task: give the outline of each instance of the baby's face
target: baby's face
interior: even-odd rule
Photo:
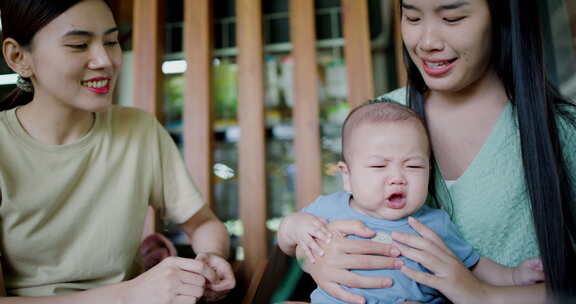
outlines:
[[[396,220],[413,214],[424,204],[427,194],[430,165],[428,141],[423,127],[413,120],[378,123],[364,123],[356,127],[347,139],[347,164],[340,163],[343,178],[344,190],[352,192],[351,207],[364,214],[377,218]]]

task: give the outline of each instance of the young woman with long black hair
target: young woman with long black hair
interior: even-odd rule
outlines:
[[[346,269],[401,268],[406,275],[421,283],[437,289],[455,303],[540,303],[574,297],[576,290],[575,264],[576,172],[576,107],[563,98],[548,81],[544,61],[537,0],[402,0],[402,34],[409,86],[384,96],[408,105],[424,118],[429,128],[436,168],[431,191],[437,204],[448,211],[464,236],[480,253],[501,264],[512,266],[527,258],[541,256],[546,278],[545,283],[524,287],[496,287],[480,282],[453,255],[433,232],[417,222],[413,227],[422,237],[395,233],[394,239],[411,247],[400,247],[401,254],[428,267],[433,273],[416,272],[395,263],[399,248],[337,237],[324,249],[325,255],[316,259],[316,263],[305,263],[304,268],[325,291],[346,302],[363,303],[363,299],[342,289],[339,284],[360,288],[377,288],[393,284],[388,278],[362,277],[351,273]],[[347,234],[372,235],[358,223],[334,222],[332,228]]]
[[[0,104],[0,247],[1,254],[0,291],[0,303],[195,303],[201,298],[217,299],[234,287],[235,279],[227,260],[229,238],[224,226],[203,202],[189,175],[173,141],[154,117],[139,110],[112,106],[113,91],[121,65],[121,50],[118,44],[118,30],[110,9],[105,0],[2,0],[0,6],[2,15],[3,53],[5,61],[19,76],[18,89]],[[137,260],[148,205],[154,205],[186,231],[197,254],[196,259],[169,257],[142,275]]]

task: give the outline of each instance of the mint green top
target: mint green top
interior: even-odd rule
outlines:
[[[509,102],[486,141],[465,172],[448,188],[439,171],[435,181],[436,195],[442,207],[449,213],[465,239],[483,256],[503,265],[514,266],[528,258],[540,256],[531,214],[529,196],[525,185],[516,116],[513,106]],[[559,121],[560,133],[564,154],[572,180],[576,182],[576,129],[564,121]],[[402,88],[382,96],[406,105],[406,89]],[[573,204],[572,213],[576,218],[576,204]]]

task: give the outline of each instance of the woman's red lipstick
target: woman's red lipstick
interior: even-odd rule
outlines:
[[[95,77],[81,82],[82,86],[86,87],[89,90],[97,94],[107,94],[110,90],[110,80],[112,80],[108,77]]]

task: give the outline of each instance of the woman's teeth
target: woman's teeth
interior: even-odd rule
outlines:
[[[426,62],[426,65],[431,68],[441,68],[446,66],[450,63],[446,61],[447,62]]]
[[[107,86],[109,82],[109,80],[101,80],[99,81],[83,81],[80,83],[84,86],[91,88],[103,88]]]

